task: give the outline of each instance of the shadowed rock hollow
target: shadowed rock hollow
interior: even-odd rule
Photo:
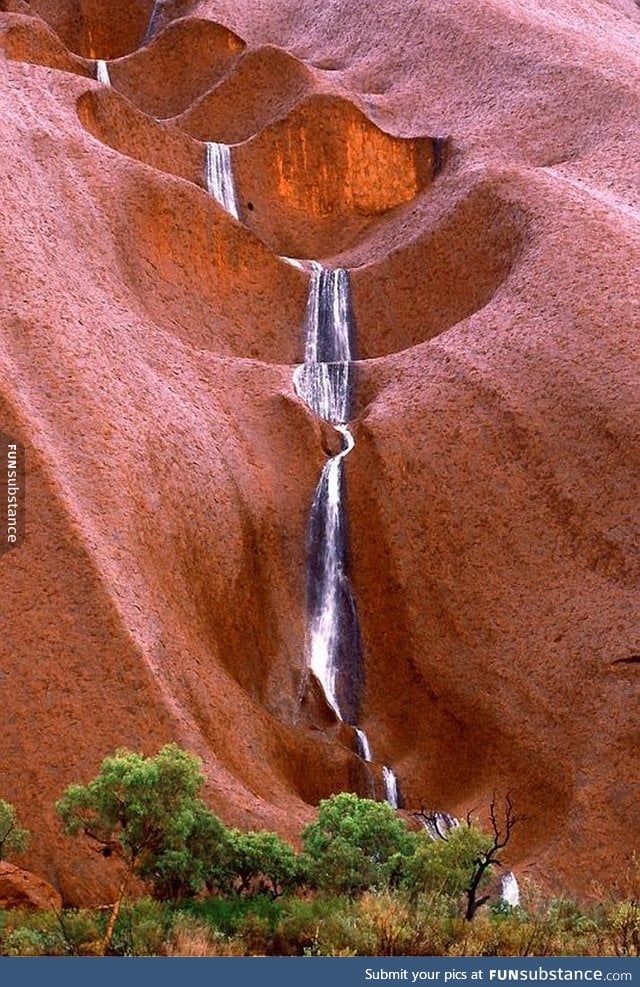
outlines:
[[[585,894],[614,877],[638,842],[638,527],[637,523],[640,210],[640,12],[632,1],[518,0],[317,4],[311,13],[297,0],[167,0],[152,21],[152,4],[5,0],[0,5],[0,176],[4,210],[0,241],[0,428],[26,444],[28,536],[2,560],[0,796],[11,800],[35,835],[28,864],[72,902],[107,901],[116,872],[62,837],[51,806],[67,783],[92,777],[104,755],[121,745],[150,752],[172,739],[202,756],[210,804],[230,823],[297,833],[319,798],[342,789],[369,792],[363,765],[308,677],[305,654],[307,525],[311,498],[332,440],[293,393],[292,367],[301,361],[308,275],[275,255],[304,255],[351,268],[358,356],[354,449],[345,463],[353,582],[362,629],[365,675],[361,720],[378,759],[394,767],[409,807],[423,803],[458,815],[509,789],[522,817],[508,864],[565,892]],[[233,221],[204,189],[204,139],[232,142],[242,222]],[[110,59],[113,91],[88,80],[95,58]],[[434,179],[435,136],[448,138],[442,172]]]
[[[29,0],[28,11],[46,21],[70,51],[87,58],[113,59],[132,51],[143,42],[154,6],[154,0],[135,0],[105,4],[100,0]]]
[[[234,149],[234,162],[238,191],[246,221],[256,233],[278,253],[296,257],[322,257],[346,248],[362,236],[371,219],[413,199],[432,181],[434,170],[433,142],[430,138],[400,139],[383,132],[373,124],[351,103],[339,98],[319,95],[308,99],[286,117]]]

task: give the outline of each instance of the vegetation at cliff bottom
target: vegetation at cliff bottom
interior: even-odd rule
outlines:
[[[588,908],[559,897],[547,897],[532,882],[523,882],[520,905],[512,907],[499,896],[496,878],[503,866],[502,855],[517,819],[510,800],[490,806],[491,832],[483,831],[472,818],[441,832],[426,825],[415,831],[390,805],[343,792],[320,802],[316,818],[303,829],[299,852],[274,832],[243,832],[229,828],[209,810],[201,796],[205,780],[199,760],[172,743],[151,757],[121,749],[105,759],[97,776],[87,783],[70,785],[55,804],[65,833],[97,849],[118,893],[112,907],[54,912],[0,911],[0,955],[327,955],[331,956],[468,955],[640,955],[640,867],[634,858],[622,885]],[[9,803],[0,801],[0,852],[23,852],[28,838]],[[150,897],[138,897],[145,886]]]

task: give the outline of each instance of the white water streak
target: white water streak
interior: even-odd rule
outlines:
[[[520,892],[517,880],[513,872],[509,871],[502,876],[501,883],[501,898],[509,905],[513,907],[519,906],[520,902]]]
[[[238,207],[232,166],[231,149],[229,145],[213,142],[206,142],[205,163],[205,176],[207,190],[226,211],[236,219],[239,219]]]
[[[311,669],[322,685],[326,698],[340,720],[342,716],[336,692],[337,669],[335,659],[338,649],[340,630],[340,594],[344,576],[340,551],[342,538],[341,531],[341,506],[340,501],[342,470],[342,461],[354,447],[353,437],[347,425],[337,425],[336,429],[344,438],[344,447],[337,455],[328,460],[322,471],[312,506],[312,514],[316,513],[324,503],[324,524],[326,548],[322,558],[322,573],[320,581],[322,592],[317,612],[311,624],[310,635]]]
[[[460,824],[459,820],[448,813],[438,812],[432,812],[425,817],[421,815],[421,821],[429,836],[433,841],[446,840],[450,830],[459,828]]]
[[[142,41],[142,46],[147,45],[155,33],[156,23],[162,7],[162,0],[155,0],[148,25]]]
[[[399,806],[399,799],[397,779],[394,771],[387,766],[383,766],[383,779],[386,801],[396,810]]]
[[[321,418],[336,425],[345,424],[348,418],[352,371],[349,363],[305,363],[294,370],[294,386],[299,397]]]
[[[372,751],[365,731],[356,727],[355,729],[358,745],[359,755],[367,762],[372,762],[373,758]]]
[[[307,311],[307,326],[305,356],[305,364],[315,364],[325,362],[338,363],[351,361],[350,327],[349,314],[349,281],[347,272],[343,269],[328,270],[315,262],[311,262],[311,277]],[[322,354],[322,347],[329,342],[331,352],[329,356]],[[328,329],[329,341],[323,338],[324,331]]]
[[[96,61],[96,77],[97,81],[111,87],[111,81],[107,62],[101,58]]]

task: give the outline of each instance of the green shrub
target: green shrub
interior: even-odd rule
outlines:
[[[440,895],[453,900],[461,899],[470,885],[477,866],[478,859],[491,845],[491,838],[474,825],[463,825],[449,831],[446,839],[433,841],[425,834],[419,834],[415,854],[407,861],[405,868],[404,885],[414,894],[430,893]],[[491,868],[487,868],[479,887],[486,886],[491,876]]]
[[[15,807],[7,801],[0,799],[0,860],[5,860],[11,855],[24,853],[28,849],[30,834],[28,830],[20,826]]]
[[[181,902],[179,906],[179,914],[189,917],[226,936],[234,936],[240,929],[246,916],[254,914],[267,919],[271,930],[275,929],[281,914],[282,902],[274,900],[272,896],[258,895],[246,898],[233,895],[227,898],[211,897],[202,900]]]
[[[330,893],[358,894],[370,889],[392,886],[399,881],[407,858],[413,854],[416,843],[416,835],[408,832],[404,821],[399,818],[389,804],[361,798],[354,794],[340,793],[320,802],[317,820],[306,827],[302,833],[304,852],[302,863],[307,882],[312,886]]]
[[[166,904],[147,897],[131,902],[121,909],[115,928],[110,951],[118,955],[133,956],[162,955],[165,951],[165,946],[174,923],[174,914]]]
[[[230,833],[230,847],[229,870],[239,881],[239,893],[265,894],[269,892],[274,898],[294,887],[298,880],[300,869],[297,856],[293,848],[276,833],[265,831],[242,833],[236,830]]]

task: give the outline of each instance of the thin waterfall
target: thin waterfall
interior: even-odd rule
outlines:
[[[366,762],[370,762],[373,760],[371,748],[365,731],[356,727],[355,730],[358,748],[358,752],[361,758]]]
[[[148,25],[141,43],[141,46],[146,46],[153,37],[155,33],[157,20],[162,8],[162,0],[155,0],[152,10]]]
[[[327,701],[339,719],[354,726],[357,722],[363,679],[360,631],[356,605],[349,578],[348,529],[345,511],[344,480],[344,460],[354,448],[354,439],[348,426],[352,383],[352,335],[348,275],[346,271],[329,271],[312,261],[306,319],[305,364],[294,371],[294,382],[298,394],[318,416],[333,424],[342,437],[342,449],[327,461],[321,473],[312,504],[309,528],[308,604],[309,614],[309,657],[311,670],[322,686]]]
[[[394,771],[389,767],[385,765],[383,768],[383,779],[386,801],[395,809],[399,808],[400,802],[397,778]]]
[[[232,167],[231,149],[229,145],[213,142],[205,142],[205,178],[207,190],[230,215],[239,220],[239,215],[235,185]]]
[[[502,876],[501,883],[501,891],[500,896],[506,903],[512,907],[517,907],[520,903],[520,892],[518,882],[513,872],[509,871]]]
[[[460,824],[458,819],[447,813],[439,812],[434,812],[421,818],[424,826],[429,836],[433,841],[446,840],[450,830],[459,828]]]
[[[350,363],[306,363],[295,369],[294,380],[297,392],[317,415],[336,426],[348,420],[353,386],[353,369]]]
[[[328,702],[341,720],[353,725],[357,722],[362,681],[361,642],[357,611],[348,573],[348,536],[344,502],[343,459],[353,450],[354,442],[347,425],[336,425],[344,440],[343,449],[325,463],[312,503],[309,536],[310,559],[308,585],[309,615],[309,648],[311,669],[321,684]]]
[[[353,322],[351,314],[349,273],[343,269],[329,270],[312,261],[309,265],[311,273],[306,315],[305,363],[295,370],[294,379],[297,393],[318,416],[335,425],[348,423],[350,417],[353,386]]]
[[[293,372],[296,391],[314,413],[331,424],[342,435],[342,450],[327,461],[322,471],[312,504],[309,531],[308,605],[309,609],[309,657],[311,670],[321,684],[327,701],[339,719],[353,726],[358,754],[366,764],[373,761],[373,753],[366,732],[357,726],[361,694],[364,682],[360,629],[356,605],[349,578],[348,529],[345,510],[344,461],[356,445],[349,426],[354,387],[354,329],[351,309],[349,273],[343,269],[329,270],[314,261],[305,262],[290,258],[282,259],[311,273],[306,314],[305,362]],[[383,766],[383,779],[386,800],[396,809],[401,804],[396,774],[389,766]],[[370,773],[372,794],[375,798],[375,784]]]
[[[102,59],[98,59],[95,64],[96,68],[96,77],[97,81],[106,85],[111,86],[111,81],[107,62]]]
[[[345,269],[328,270],[312,261],[310,290],[307,311],[307,327],[305,353],[305,364],[349,363],[352,359],[352,322],[350,308],[350,285],[348,273]]]

